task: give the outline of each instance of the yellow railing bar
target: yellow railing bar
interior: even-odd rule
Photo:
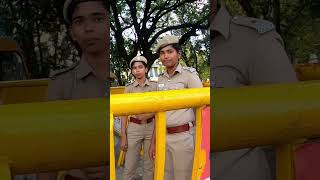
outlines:
[[[115,165],[114,144],[114,117],[112,111],[110,114],[110,180],[115,180],[116,178],[116,170]]]
[[[214,120],[211,124],[212,139],[211,150],[213,152],[244,148],[268,145],[280,145],[276,147],[277,157],[277,176],[278,180],[294,180],[293,145],[289,144],[299,138],[320,137],[320,97],[318,92],[320,91],[320,85],[319,81],[310,81],[297,83],[260,86],[253,87],[237,88],[212,89],[214,105],[213,106],[214,110],[212,116]]]
[[[292,144],[284,144],[276,146],[276,179],[279,180],[294,180],[294,152],[293,154],[294,149],[294,145]]]
[[[320,137],[320,94],[320,84],[318,80],[314,82],[304,82],[289,84],[284,84],[238,88],[234,88],[212,89],[212,98],[214,102],[213,107],[212,119],[215,119],[211,125],[211,151],[213,152],[244,148],[260,146],[276,144],[285,144],[300,138]]]
[[[125,86],[118,86],[116,87],[111,87],[110,90],[111,94],[123,94],[124,92]],[[203,87],[210,87],[210,83],[208,82],[204,82],[203,85]]]
[[[202,165],[200,154],[201,153],[202,133],[202,107],[198,107],[196,110],[196,135],[195,140],[196,138],[195,145],[194,158],[193,165],[192,180],[196,180],[200,179],[201,174],[204,167]]]
[[[46,101],[47,93],[47,88],[48,80],[46,79],[36,79],[38,80],[34,80],[12,81],[4,81],[0,82],[0,105],[3,104],[13,104],[20,103],[39,102]]]
[[[297,64],[295,65],[295,69],[297,76],[300,81],[320,80],[320,65],[319,63],[317,64]]]
[[[110,100],[111,106],[111,110],[114,114],[114,116],[118,116],[138,114],[152,112],[162,112],[167,111],[187,108],[194,107],[198,107],[203,105],[210,104],[210,87],[204,88],[199,88],[180,90],[161,91],[153,92],[140,93],[120,94],[111,95]],[[150,104],[155,104],[156,102],[156,106],[150,106]]]
[[[24,174],[33,173],[41,171],[52,171],[105,165],[109,160],[109,148],[108,150],[109,132],[105,129],[109,129],[106,118],[108,117],[106,105],[107,99],[87,99],[85,100],[61,101],[41,103],[6,105],[0,106],[0,146],[0,157],[7,158],[7,162],[9,162],[10,168],[12,174]],[[33,148],[24,148],[22,152],[20,147],[28,147],[31,143]]]
[[[123,94],[124,92],[125,86],[120,86],[116,87],[110,87],[110,94]]]
[[[45,78],[43,79],[39,79],[25,80],[9,81],[1,81],[0,84],[0,88],[17,87],[24,87],[41,86],[47,86],[48,84],[49,79]]]
[[[111,95],[111,110],[114,114],[112,115],[117,116],[129,115],[152,112],[156,112],[156,151],[155,168],[155,172],[154,176],[155,180],[163,180],[164,176],[165,155],[166,125],[165,111],[187,108],[194,107],[198,107],[210,104],[210,88],[209,87],[205,88],[201,88],[180,90],[162,91],[142,93],[136,93],[116,95]],[[201,114],[199,117],[199,113],[201,113],[200,108],[197,113],[197,118],[201,118]],[[114,167],[115,161],[114,160],[109,162]],[[150,104],[155,104],[156,102],[157,106],[150,106]],[[201,141],[197,142],[200,148]],[[198,169],[194,172],[198,175]],[[110,149],[115,147],[110,145]],[[200,136],[198,134],[198,138],[201,138],[201,133]],[[145,149],[146,153],[147,153],[148,149]],[[114,152],[110,155],[114,156]],[[113,171],[113,167],[112,166],[111,171]],[[113,127],[113,124],[109,125]]]
[[[157,113],[156,114],[156,151],[155,164],[154,179],[157,180],[163,180],[164,178],[164,171],[165,161],[166,133],[166,113],[164,112],[159,112]]]
[[[121,150],[120,153],[119,158],[117,163],[118,167],[122,166],[125,158],[125,154],[124,151]]]

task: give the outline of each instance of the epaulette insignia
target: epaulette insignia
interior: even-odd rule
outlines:
[[[237,16],[233,18],[232,21],[233,22],[236,24],[249,27],[255,29],[258,33],[262,34],[273,30],[275,29],[275,26],[271,22],[264,20],[254,18],[246,17],[241,17]]]
[[[196,69],[191,67],[183,67],[184,70],[187,70],[192,73],[196,72]]]

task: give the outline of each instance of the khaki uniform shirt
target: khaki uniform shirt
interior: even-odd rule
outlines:
[[[187,67],[183,67],[179,64],[176,69],[174,74],[171,78],[166,71],[162,74],[160,76],[158,82],[158,89],[161,90],[175,90],[179,89],[196,88],[200,88],[202,87],[202,83],[195,69]],[[195,115],[193,109],[189,108],[191,109],[184,109],[169,111],[166,112],[166,120],[167,127],[173,127],[181,125],[186,124],[195,120]]]
[[[144,92],[157,91],[157,83],[152,81],[149,81],[147,78],[145,82],[142,86],[136,81],[135,81],[131,84],[127,85],[124,91],[124,93],[133,93]]]
[[[69,100],[74,99],[95,98],[106,97],[104,96],[109,95],[107,87],[107,77],[103,80],[99,79],[91,67],[84,58],[81,58],[80,62],[71,67],[57,72],[53,72],[50,76],[51,80],[49,81],[48,90],[48,100]],[[62,177],[67,174],[77,177],[84,177],[85,172],[79,169],[73,169],[67,171],[63,173]],[[101,142],[107,147],[107,138],[105,141]],[[99,167],[102,169],[106,169],[108,167]],[[109,150],[106,147],[106,152]]]
[[[86,60],[82,58],[79,64],[73,66],[67,69],[61,71],[55,72],[51,75],[48,88],[48,100],[63,100],[74,99],[95,98],[104,97],[107,93],[107,77],[103,80],[98,78],[93,70]]]
[[[211,43],[211,86],[218,87],[238,87],[242,86],[288,82],[296,82],[297,80],[295,73],[283,46],[283,42],[280,36],[275,30],[273,24],[267,21],[246,17],[236,17],[232,18],[224,7],[222,6],[211,23],[210,28],[212,36]],[[244,149],[222,152],[214,153],[211,165],[213,169],[213,179],[222,180],[236,179],[269,180],[274,175],[270,173],[269,165],[266,160],[266,156],[261,148],[256,148],[252,149]],[[270,156],[270,164],[273,169],[274,163]]]
[[[287,82],[296,82],[297,80],[294,70],[283,47],[283,42],[280,36],[275,30],[273,24],[267,21],[245,17],[236,17],[232,18],[224,7],[221,7],[214,19],[211,23],[210,28],[213,38],[211,41],[211,64],[212,68],[211,77],[211,85],[218,87],[235,87],[247,85],[252,85]]]

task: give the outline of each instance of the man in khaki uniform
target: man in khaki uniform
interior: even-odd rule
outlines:
[[[51,100],[74,99],[93,98],[104,97],[106,93],[107,87],[107,76],[99,78],[96,74],[92,67],[87,62],[83,56],[79,63],[67,69],[61,71],[53,72],[50,76],[51,80],[48,87],[48,99]]]
[[[211,78],[211,85],[216,88],[227,87],[239,87],[244,86],[288,82],[297,82],[296,75],[284,49],[282,40],[280,36],[275,30],[273,24],[267,21],[246,17],[231,17],[223,5],[217,12],[217,1],[213,0],[212,5],[213,14],[212,14],[210,27],[211,33],[211,65],[212,69]],[[244,149],[214,153],[211,162],[212,171],[211,176],[215,180],[232,180],[236,179],[259,180],[269,180],[274,178],[274,170],[275,164],[273,151],[267,150],[270,163],[268,163],[265,152],[262,148],[255,148],[251,149]]]
[[[49,100],[67,99],[95,98],[104,96],[107,89],[106,85],[107,79],[107,58],[108,54],[107,50],[108,46],[108,36],[109,34],[107,5],[103,1],[96,0],[86,1],[82,2],[78,0],[66,0],[64,7],[64,16],[66,21],[69,25],[69,29],[72,40],[81,48],[81,60],[77,63],[69,68],[57,72],[53,72],[50,76],[52,81],[49,82],[48,96]]]
[[[85,1],[75,0],[66,0],[64,6],[64,17],[69,27],[69,31],[72,39],[77,46],[81,49],[81,58],[80,62],[64,70],[52,73],[48,88],[48,100],[64,100],[75,99],[92,98],[105,97],[107,89],[107,64],[109,36],[109,27],[108,22],[109,20],[107,4],[101,0],[89,0]],[[104,180],[109,179],[106,166],[102,167],[94,167],[90,168],[69,170],[62,179],[67,180],[88,180],[95,179]],[[38,179],[52,180],[56,180],[56,173],[45,173],[38,175]],[[107,138],[105,142],[106,151],[107,153]]]
[[[146,151],[150,146],[152,136],[154,127],[154,113],[148,113],[144,114],[135,115],[127,117],[123,117],[121,122],[122,130],[121,145],[121,149],[126,152],[124,168],[123,176],[122,180],[131,180],[134,178],[140,157],[140,152],[142,145]],[[148,92],[157,90],[157,83],[148,80],[146,76],[148,71],[147,64],[147,59],[142,56],[136,56],[131,60],[130,65],[131,72],[135,79],[133,83],[126,86],[124,93],[137,93]],[[143,180],[153,180],[153,162],[145,151],[143,161]],[[128,126],[127,128],[127,120],[129,120]]]
[[[191,108],[188,109],[183,109],[170,111],[166,112],[166,119],[167,133],[166,148],[165,171],[165,180],[191,180],[194,154],[194,148],[195,144],[194,139],[195,111]],[[158,82],[158,90],[172,90],[192,88],[198,88],[202,87],[202,83],[195,69],[187,67],[183,67],[179,64],[179,60],[181,57],[181,50],[178,37],[174,36],[165,36],[159,41],[155,51],[159,54],[161,62],[166,68],[165,72],[160,75]],[[153,136],[152,145],[150,148],[150,156],[154,156],[155,133]]]

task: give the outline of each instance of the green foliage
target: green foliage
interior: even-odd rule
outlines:
[[[77,52],[71,42],[69,37],[67,35],[67,29],[64,23],[62,15],[62,8],[64,1],[58,0],[60,1],[44,0],[40,1],[32,0],[6,0],[0,2],[0,19],[4,19],[7,30],[9,33],[16,41],[20,47],[26,60],[26,62],[31,78],[43,78],[48,77],[49,72],[54,69],[59,69],[67,67],[77,59]]]
[[[166,34],[176,35],[182,38],[180,40],[183,46],[191,42],[194,50],[187,53],[187,57],[196,56],[193,54],[198,53],[200,61],[198,61],[201,65],[202,61],[209,62],[208,56],[204,57],[202,51],[206,51],[207,56],[209,53],[209,48],[205,48],[205,44],[204,39],[209,35],[207,31],[208,27],[209,4],[207,0],[170,0],[148,1],[128,1],[120,0],[111,5],[112,12],[111,17],[111,70],[116,74],[118,78],[121,77],[121,85],[130,80],[127,76],[129,69],[128,65],[131,59],[139,52],[148,59],[148,67],[150,67],[157,58],[158,60],[158,55],[153,50],[156,44],[158,38]],[[200,70],[203,66],[193,62],[194,63],[188,63],[196,66],[199,72],[205,72],[204,70]],[[186,61],[192,61],[191,58],[186,58]],[[197,47],[193,47],[197,43],[201,43]],[[208,77],[204,75],[203,77]]]

